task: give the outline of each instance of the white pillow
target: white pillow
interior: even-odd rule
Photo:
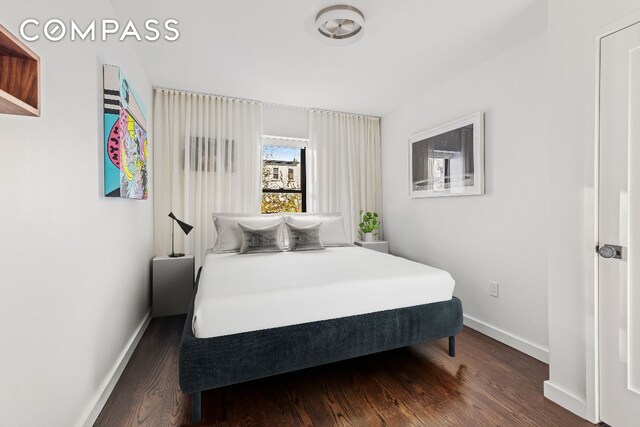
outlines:
[[[231,252],[239,251],[242,243],[242,232],[238,224],[240,221],[244,225],[251,228],[263,228],[283,223],[283,218],[280,214],[272,215],[231,214],[213,214],[212,216],[217,234],[216,241],[213,250],[216,253]],[[281,230],[280,238],[281,244],[285,246],[284,232]]]
[[[323,246],[347,246],[352,245],[351,239],[346,235],[344,228],[344,222],[341,214],[315,214],[310,213],[306,214],[285,214],[285,221],[288,223],[298,227],[306,227],[322,222],[321,231],[321,235]]]

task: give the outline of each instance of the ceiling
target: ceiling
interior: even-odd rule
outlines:
[[[180,39],[175,42],[135,42],[135,46],[153,84],[159,86],[267,101],[285,104],[378,115],[389,112],[411,99],[468,70],[544,29],[546,25],[546,0],[354,0],[347,3],[362,10],[366,19],[363,38],[353,45],[336,47],[323,43],[315,33],[314,21],[317,11],[342,1],[302,0],[111,0],[121,20],[132,19],[139,25],[149,18],[163,19],[174,18],[179,21]]]

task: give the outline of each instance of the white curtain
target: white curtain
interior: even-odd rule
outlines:
[[[260,174],[262,134],[262,105],[258,102],[161,89],[156,89],[154,107],[154,210],[155,254],[169,254],[171,246],[171,234],[172,220],[167,216],[171,211],[179,218],[195,227],[187,237],[176,225],[175,238],[176,251],[196,254],[196,265],[200,265],[204,252],[215,244],[215,235],[211,214],[217,212],[260,213],[261,187]]]
[[[380,118],[332,112],[311,110],[309,114],[308,175],[308,199],[311,212],[341,212],[345,220],[345,231],[355,239],[358,235],[359,210],[381,212]]]

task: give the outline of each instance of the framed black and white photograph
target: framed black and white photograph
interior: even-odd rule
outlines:
[[[410,198],[470,195],[477,195],[484,194],[484,114],[480,112],[417,134],[409,139],[409,166]]]

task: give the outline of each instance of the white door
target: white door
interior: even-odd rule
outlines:
[[[601,42],[600,121],[599,222],[598,226],[599,252],[598,262],[599,276],[599,296],[600,416],[601,420],[615,427],[640,426],[640,22],[603,38]]]

